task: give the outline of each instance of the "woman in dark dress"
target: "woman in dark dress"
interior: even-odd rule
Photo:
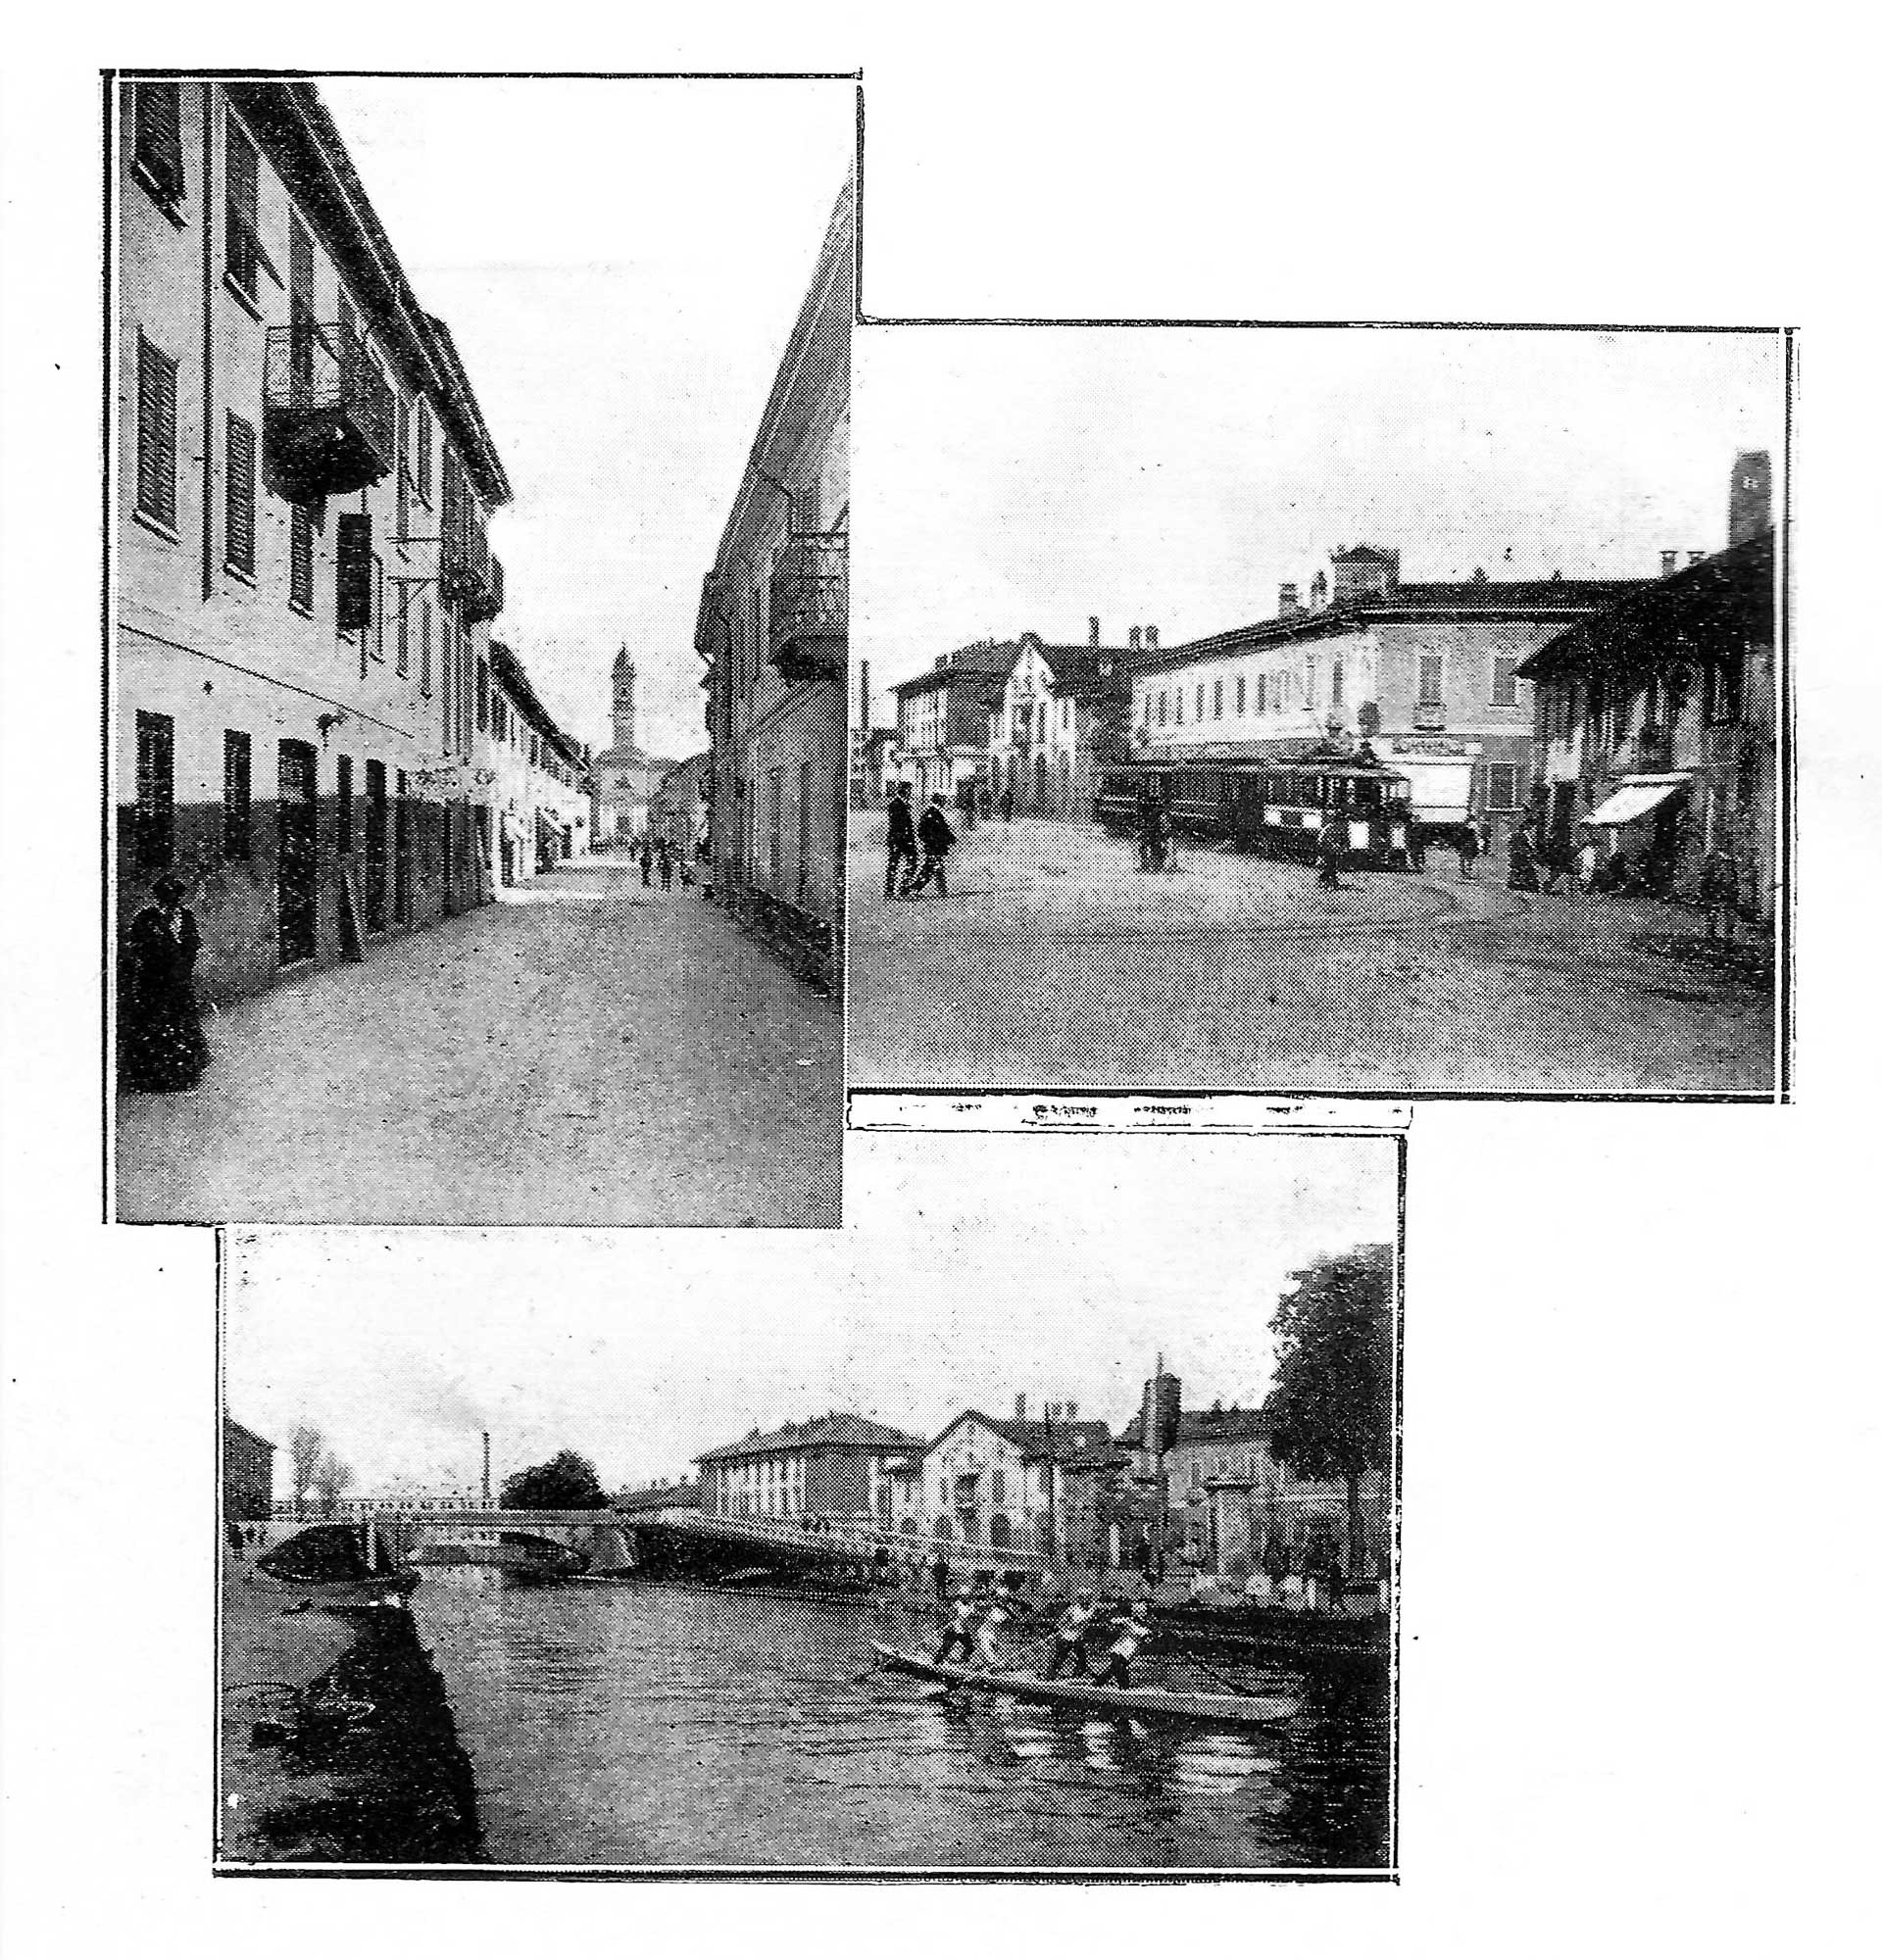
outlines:
[[[153,885],[154,903],[140,910],[129,923],[121,1007],[124,1086],[151,1093],[174,1093],[195,1087],[210,1057],[193,990],[193,969],[200,942],[194,914],[182,904],[184,885],[174,877],[163,877]]]

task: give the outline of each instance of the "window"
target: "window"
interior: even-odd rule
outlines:
[[[421,696],[429,698],[431,691],[431,677],[432,618],[430,599],[427,595],[420,598],[420,687]]]
[[[477,731],[487,733],[490,725],[489,669],[487,661],[479,656],[476,664],[475,699],[475,718]]]
[[[224,486],[225,517],[225,563],[228,568],[251,580],[255,576],[256,478],[256,439],[253,425],[230,412],[226,421],[226,457]]]
[[[1214,718],[1221,718],[1223,707],[1223,681],[1218,677],[1213,683],[1213,713]]]
[[[1511,708],[1517,704],[1517,681],[1516,670],[1519,663],[1515,658],[1498,658],[1493,661],[1491,705]]]
[[[140,82],[133,85],[133,172],[160,204],[168,210],[183,197],[185,183],[180,125],[180,82]]]
[[[314,290],[315,277],[313,241],[308,228],[297,213],[290,211],[288,220],[290,316],[296,326],[311,326],[315,317]],[[305,337],[311,359],[311,333]],[[295,337],[297,353],[302,343],[302,336]]]
[[[351,757],[341,756],[337,758],[336,774],[336,849],[342,855],[350,854],[353,847],[353,765]]]
[[[176,514],[176,363],[139,334],[138,352],[138,404],[137,511],[173,533]]]
[[[421,397],[418,405],[418,431],[416,487],[421,501],[428,508],[431,500],[431,466],[432,437],[430,412]]]
[[[1418,659],[1418,705],[1422,707],[1440,706],[1443,702],[1443,657],[1426,655]]]
[[[409,606],[404,588],[396,588],[396,672],[401,677],[409,677]]]
[[[1331,662],[1330,687],[1330,703],[1335,706],[1342,705],[1344,698],[1344,673],[1343,662],[1336,659]]]
[[[1181,726],[1183,719],[1183,691],[1179,688],[1174,692],[1175,724]]]
[[[1238,716],[1244,714],[1246,710],[1246,702],[1247,684],[1245,676],[1238,676],[1236,683],[1236,691],[1235,711]]]
[[[396,395],[396,460],[395,465],[398,536],[402,540],[409,535],[410,447],[409,405],[403,394]]]
[[[258,157],[254,145],[232,117],[226,120],[224,145],[225,200],[224,254],[227,280],[251,303],[257,302],[260,270],[273,270],[260,242],[258,207]]]
[[[1732,723],[1741,718],[1743,691],[1743,662],[1738,656],[1709,662],[1705,668],[1705,693],[1707,720],[1714,724]]]
[[[139,711],[136,716],[136,801],[134,846],[136,862],[146,868],[171,864],[173,847],[173,719],[168,715]]]
[[[798,771],[798,844],[797,896],[800,903],[808,897],[811,880],[812,851],[812,802],[813,764],[808,760],[801,760]]]
[[[1305,700],[1308,706],[1313,705],[1317,698],[1317,662],[1310,658],[1305,664]]]
[[[311,613],[314,600],[314,512],[309,506],[297,504],[290,507],[290,535],[289,603],[300,610]]]
[[[223,826],[222,855],[226,859],[246,859],[251,856],[250,835],[251,793],[251,747],[249,734],[225,729],[223,752]]]
[[[1200,722],[1204,717],[1205,689],[1202,683],[1198,683],[1196,691],[1196,718]]]
[[[1512,811],[1519,807],[1521,765],[1511,763],[1492,763],[1485,766],[1485,786],[1484,808],[1494,811]]]
[[[782,830],[782,789],[783,771],[780,765],[768,770],[768,880],[774,888],[780,876]]]
[[[370,646],[373,659],[384,661],[384,570],[381,557],[375,553],[371,559],[371,621],[369,630]]]
[[[1168,700],[1166,692],[1160,692],[1158,699],[1158,721],[1160,725],[1166,725]]]
[[[1263,673],[1257,676],[1257,714],[1264,714],[1267,710],[1267,675]]]

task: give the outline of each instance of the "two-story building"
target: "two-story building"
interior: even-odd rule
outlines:
[[[712,794],[712,758],[710,752],[703,752],[669,767],[660,779],[648,807],[648,829],[655,838],[662,839],[690,857],[708,834]]]
[[[704,662],[713,768],[712,840],[715,897],[800,971],[833,993],[841,987],[847,767],[850,329],[854,308],[854,186],[846,182],[827,228],[818,265],[784,353],[710,572],[703,581],[694,644]]]
[[[243,1522],[270,1520],[273,1514],[273,1459],[276,1446],[224,1414],[222,1429],[223,1521]]]
[[[1143,657],[1132,675],[1132,759],[1144,761],[1212,761],[1287,756],[1326,740],[1365,739],[1381,761],[1410,778],[1413,809],[1421,825],[1438,831],[1472,814],[1493,834],[1511,827],[1528,801],[1534,704],[1520,667],[1527,657],[1565,628],[1593,615],[1643,581],[1605,579],[1496,581],[1479,569],[1466,581],[1401,582],[1398,551],[1361,545],[1332,554],[1333,581],[1316,572],[1305,605],[1295,584],[1282,585],[1274,617]]]
[[[1779,905],[1778,741],[1781,696],[1776,661],[1776,535],[1771,519],[1771,459],[1762,451],[1742,453],[1733,464],[1726,550],[1680,565],[1664,563],[1663,575],[1547,642],[1524,663],[1523,678],[1534,686],[1538,815],[1557,846],[1570,849],[1586,829],[1608,855],[1622,850],[1641,864],[1650,888],[1691,896],[1704,858],[1716,843],[1726,845],[1738,862],[1741,910],[1768,922]]]
[[[1093,616],[1085,645],[1047,644],[1029,630],[1018,637],[1015,661],[991,713],[988,740],[988,787],[997,806],[1015,814],[1089,821],[1092,814],[1095,770],[1103,764],[1127,760],[1131,663],[1158,651],[1158,627],[1130,627],[1128,648],[1102,646],[1099,619]]]
[[[892,687],[897,703],[896,738],[888,760],[890,781],[909,782],[917,806],[938,792],[951,801],[966,784],[990,781],[990,744],[994,717],[1019,651],[1017,643],[985,641],[936,657],[933,666]]]
[[[511,488],[447,327],[421,305],[314,84],[182,78],[120,82],[114,126],[115,663],[112,696],[119,915],[129,916],[161,874],[182,878],[203,936],[198,980],[212,1000],[266,988],[283,973],[360,954],[361,944],[426,924],[486,898],[472,782],[477,680],[505,585],[485,528]]]
[[[478,701],[478,720],[488,725],[488,748],[493,773],[490,800],[496,820],[489,826],[495,858],[493,874],[500,887],[516,887],[588,850],[590,814],[588,757],[584,747],[562,729],[540,701],[520,661],[505,643],[495,641],[490,648],[488,704]]]
[[[1012,1420],[994,1418],[974,1409],[963,1411],[920,1452],[919,1510],[928,1536],[966,1546],[1048,1554],[1064,1547],[1071,1510],[1067,1502],[1067,1483],[1094,1453],[1105,1451],[1112,1438],[1106,1422],[1078,1418],[1076,1402],[1053,1406],[1044,1419],[1028,1419],[1024,1395],[1016,1396]],[[913,1494],[905,1475],[904,1502]]]
[[[702,1453],[697,1459],[700,1510],[710,1516],[867,1521],[887,1527],[893,1512],[889,1464],[921,1446],[919,1438],[848,1412],[832,1411],[817,1419],[786,1423],[770,1433],[754,1429],[745,1437]]]

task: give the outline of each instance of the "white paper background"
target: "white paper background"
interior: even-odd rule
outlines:
[[[1480,6],[1298,13],[971,7],[908,16],[834,5],[609,23],[439,9],[334,14],[37,12],[16,25],[4,92],[4,666],[7,982],[5,1869],[10,1951],[511,1952],[575,1940],[718,1952],[868,1939],[918,1953],[974,1942],[1297,1941],[1318,1953],[1854,1952],[1873,1938],[1855,1887],[1874,1860],[1876,1367],[1872,1272],[1877,682],[1872,61],[1860,13],[1588,6],[1552,16]],[[208,1235],[97,1226],[98,65],[136,61],[309,67],[866,68],[868,119],[864,305],[873,311],[1792,322],[1804,327],[1796,539],[1802,773],[1799,1106],[1781,1110],[1430,1105],[1412,1126],[1409,1231],[1401,1886],[871,1891],[212,1882],[203,1823],[211,1771],[212,1256]],[[1037,1139],[1041,1178],[1065,1174],[1065,1139]],[[1119,1248],[1120,1260],[1181,1256],[1155,1244]]]

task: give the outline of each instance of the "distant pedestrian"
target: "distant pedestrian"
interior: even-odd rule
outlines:
[[[1329,812],[1317,835],[1315,848],[1318,870],[1317,884],[1324,890],[1346,890],[1339,880],[1338,872],[1348,845],[1348,835],[1345,820],[1336,812]]]
[[[643,838],[641,842],[638,857],[642,887],[650,889],[653,858],[652,845],[649,839]]]
[[[950,1565],[945,1555],[939,1552],[930,1554],[933,1588],[937,1598],[947,1598],[950,1579]]]
[[[1153,794],[1145,797],[1139,807],[1139,838],[1138,842],[1139,869],[1146,872],[1162,872],[1168,861],[1169,829],[1166,809],[1161,798]]]
[[[1539,891],[1538,863],[1535,838],[1529,821],[1525,819],[1511,836],[1509,844],[1507,887],[1511,892],[1521,896],[1523,904],[1527,906],[1527,895]]]
[[[1000,808],[1001,818],[1004,823],[1011,823],[1014,814],[1015,801],[1015,791],[1012,779],[1010,775],[1001,793]]]
[[[662,838],[659,848],[659,858],[662,886],[663,891],[670,891],[673,877],[673,855],[671,846],[669,840]]]
[[[1582,895],[1592,894],[1596,889],[1600,868],[1600,856],[1598,848],[1591,836],[1585,836],[1575,855],[1575,882]]]
[[[167,875],[156,880],[152,888],[153,903],[138,911],[128,925],[120,1004],[123,1084],[127,1089],[163,1095],[194,1090],[210,1059],[193,986],[193,970],[201,941],[194,912],[182,903],[186,888],[180,879]]]
[[[961,816],[964,829],[970,832],[974,826],[977,802],[975,784],[970,778],[957,786],[955,801],[957,809]]]
[[[1737,861],[1722,840],[1707,854],[1702,863],[1699,885],[1699,897],[1706,913],[1708,942],[1733,943],[1739,908],[1740,883]]]
[[[922,854],[919,873],[904,889],[905,897],[920,894],[932,879],[940,898],[947,898],[946,859],[956,841],[955,833],[946,816],[943,795],[938,791],[933,794],[916,826],[916,833]]]
[[[977,790],[977,810],[980,820],[984,823],[990,819],[992,811],[992,799],[990,790],[985,781],[979,780]]]
[[[691,856],[685,850],[679,849],[675,853],[682,890],[690,888],[695,884],[695,876]]]
[[[905,896],[916,869],[917,858],[916,826],[906,783],[897,782],[887,807],[887,841],[888,858],[885,872],[884,897],[891,900],[898,895],[898,875],[901,894]]]
[[[1565,881],[1572,883],[1575,873],[1574,858],[1564,834],[1552,833],[1539,849],[1541,867],[1540,892],[1553,896],[1559,883]]]
[[[1460,876],[1464,881],[1475,881],[1477,860],[1481,851],[1481,836],[1474,821],[1466,816],[1456,835]]]

